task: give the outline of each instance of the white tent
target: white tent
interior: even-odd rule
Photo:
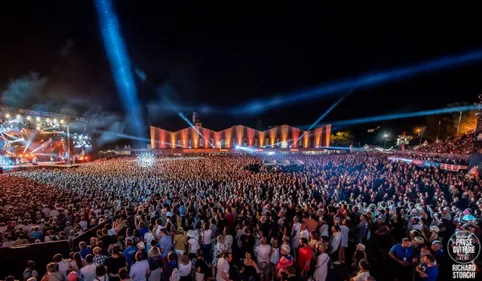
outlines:
[[[263,163],[264,166],[273,166],[277,164],[277,161],[275,160],[264,160]]]
[[[284,166],[290,165],[290,161],[285,159],[285,160],[278,161],[280,162],[277,164]]]

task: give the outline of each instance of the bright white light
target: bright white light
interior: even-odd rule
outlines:
[[[54,119],[54,123],[58,123],[58,120],[56,119]]]
[[[42,119],[40,117],[36,117],[36,121],[40,121]]]
[[[281,142],[281,146],[280,144],[281,148],[285,148],[284,149],[288,147],[288,143],[285,141]]]
[[[7,117],[5,118],[10,118],[11,116],[11,115],[7,113],[5,116]]]
[[[19,114],[17,115],[16,116],[17,119],[21,119],[23,117]]]
[[[152,155],[139,155],[137,159],[137,165],[142,168],[149,168],[154,167],[156,162],[156,158]]]
[[[31,117],[29,116],[27,116],[27,120],[31,120]]]
[[[386,134],[383,136],[386,138],[389,136]]]
[[[40,127],[38,126],[35,128],[38,130],[40,130]]]
[[[239,149],[239,146],[237,145],[236,144],[235,149]]]
[[[50,119],[48,118],[45,120],[48,122],[50,122]]]
[[[268,152],[267,155],[274,155],[276,153],[274,152]]]
[[[59,123],[62,123],[63,125],[64,121],[63,119],[59,121],[61,122]]]

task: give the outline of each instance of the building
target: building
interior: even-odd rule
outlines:
[[[150,126],[151,149],[204,149],[208,150],[217,149],[233,149],[237,146],[257,148],[261,149],[265,148],[282,149],[313,149],[321,147],[328,147],[330,142],[331,125],[326,125],[315,129],[311,131],[306,131],[287,125],[277,126],[264,131],[261,131],[241,125],[234,126],[221,131],[214,131],[203,127],[197,119],[196,126],[192,127],[188,127],[178,131],[174,132]]]

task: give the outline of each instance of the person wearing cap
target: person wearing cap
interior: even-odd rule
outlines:
[[[410,272],[410,267],[415,254],[414,248],[412,246],[409,238],[403,238],[401,243],[394,245],[390,250],[388,254],[390,258],[394,261],[394,272],[396,277],[400,277],[400,279],[406,279],[408,280]]]

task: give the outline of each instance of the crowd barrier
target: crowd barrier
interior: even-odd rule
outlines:
[[[91,237],[96,236],[96,231],[103,228],[107,224],[112,221],[108,220],[90,229],[81,235],[71,240],[65,240],[22,245],[14,247],[4,247],[0,248],[0,280],[3,280],[6,276],[13,275],[15,276],[17,280],[23,280],[23,271],[26,269],[28,260],[34,260],[36,264],[36,269],[42,277],[45,272],[47,264],[52,261],[53,256],[58,253],[62,254],[64,258],[68,258],[71,251],[77,251],[78,249],[79,242],[84,241],[88,243]]]
[[[443,170],[452,171],[468,170],[468,166],[443,163],[439,163],[437,162],[420,160],[403,158],[393,157],[389,157],[388,159],[392,161],[402,161],[406,163],[415,165],[421,167],[437,167]]]

